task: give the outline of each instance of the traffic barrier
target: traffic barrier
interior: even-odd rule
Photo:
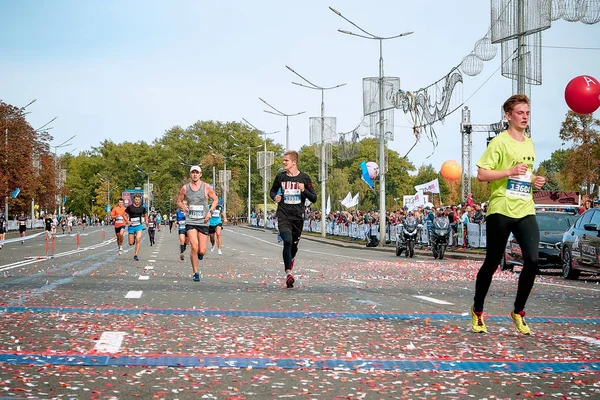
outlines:
[[[81,243],[80,235],[81,234],[77,233],[77,245],[79,246]]]

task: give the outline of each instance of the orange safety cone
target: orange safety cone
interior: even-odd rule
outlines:
[[[78,232],[77,235],[77,245],[79,246],[81,242],[80,238],[80,234]]]
[[[105,232],[103,228],[102,230],[102,234],[101,232],[102,236],[102,240],[106,239],[105,238]]]

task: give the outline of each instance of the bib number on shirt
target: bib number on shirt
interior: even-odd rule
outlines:
[[[141,217],[135,217],[131,218],[132,227],[133,226],[139,226],[141,223]]]
[[[286,204],[290,204],[292,205],[301,203],[301,192],[299,188],[295,189],[285,189],[283,195],[283,202]]]
[[[118,223],[122,223],[124,222],[124,218],[121,216],[117,216],[115,220]]]
[[[506,189],[506,197],[523,198],[529,198],[531,191],[531,180],[532,174],[529,172],[524,175],[514,176],[509,176]]]
[[[220,215],[220,211],[218,210],[213,210],[211,213],[211,217],[214,218],[218,218]]]
[[[202,205],[191,205],[190,204],[187,218],[194,220],[201,220],[205,217],[205,213],[204,206]]]

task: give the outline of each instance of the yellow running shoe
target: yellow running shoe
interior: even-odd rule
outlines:
[[[510,315],[516,327],[519,332],[526,335],[530,334],[530,329],[524,319],[526,314],[524,311],[518,312],[520,313],[514,313],[512,310]]]
[[[487,333],[487,329],[484,321],[483,312],[475,312],[472,305],[471,311],[472,323],[472,331],[478,333]]]

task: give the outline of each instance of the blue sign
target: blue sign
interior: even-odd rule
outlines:
[[[13,191],[11,198],[12,197],[13,199],[17,197],[20,192],[20,190],[21,189],[17,188]]]

